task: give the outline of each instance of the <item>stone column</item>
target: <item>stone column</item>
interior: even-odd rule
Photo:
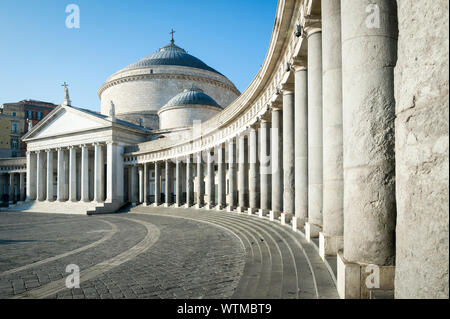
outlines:
[[[202,154],[201,152],[200,152],[196,154],[197,158],[197,182],[198,180],[197,189],[197,203],[196,208],[201,208],[204,204],[204,175],[203,171]]]
[[[144,202],[144,186],[145,182],[144,177],[144,169],[143,165],[139,165],[138,169],[138,173],[139,191],[139,202],[140,204]]]
[[[88,162],[89,157],[89,153],[88,148],[86,145],[82,145],[81,150],[81,201],[84,202],[90,202],[89,195],[89,160]]]
[[[54,183],[53,176],[54,178],[53,165],[53,151],[51,150],[47,150],[47,197],[47,201],[54,201]]]
[[[37,174],[36,178],[37,196],[37,200],[40,201],[44,201],[45,199],[45,187],[46,189],[45,180],[45,171],[44,173],[45,168],[44,163],[44,159],[45,153],[42,151],[38,151],[37,154]]]
[[[249,186],[248,177],[249,177],[248,172],[248,141],[246,133],[242,133],[238,138],[239,147],[238,154],[238,203],[237,212],[242,213],[246,212],[248,208],[248,184]]]
[[[73,202],[77,201],[77,179],[76,175],[77,167],[76,154],[77,152],[75,147],[72,145],[69,149],[69,201]]]
[[[25,177],[26,173],[22,172],[19,176],[19,199],[21,202],[25,201],[26,196],[25,191]]]
[[[295,102],[294,89],[294,84],[286,84],[283,88],[283,186],[283,212],[281,215],[281,224],[286,224],[290,222],[295,213],[295,144],[294,137],[295,131],[294,124],[295,116],[294,107]]]
[[[58,148],[57,151],[57,202],[61,202],[65,201],[64,194],[65,175],[64,168],[64,151],[62,148]]]
[[[176,169],[175,176],[175,186],[176,192],[175,205],[176,207],[180,207],[182,202],[182,166],[183,164],[181,159],[177,158],[176,160],[176,164],[175,171]]]
[[[169,207],[172,203],[173,182],[173,178],[172,165],[171,160],[166,160],[165,163],[165,207]]]
[[[323,51],[322,56],[323,78],[323,230],[319,235],[319,251],[321,256],[324,260],[326,255],[336,255],[339,250],[343,248],[343,161],[342,104],[342,67],[341,44],[341,26],[340,1],[323,1],[322,6],[322,45]]]
[[[218,151],[217,162],[218,160],[218,197],[217,210],[221,210],[225,208],[226,206],[226,171],[225,148],[225,144],[221,143],[218,147],[217,151]]]
[[[295,75],[295,109],[294,113],[295,123],[295,215],[292,221],[292,226],[294,230],[296,230],[303,227],[308,217],[308,118],[307,73],[306,64],[304,61],[302,64],[294,65]]]
[[[395,109],[394,88],[394,68],[397,58],[397,21],[396,2],[388,0],[377,0],[375,7],[370,0],[343,0],[341,4],[342,38],[342,67],[344,171],[344,254],[338,254],[337,267],[337,285],[340,296],[344,298],[370,298],[370,292],[366,284],[366,277],[372,273],[375,266],[379,277],[379,289],[393,289],[394,277],[396,212],[394,130]],[[379,16],[380,26],[373,25],[374,21],[368,18],[367,8],[372,8],[373,14]]]
[[[229,212],[233,211],[236,206],[237,202],[237,181],[236,158],[236,147],[235,138],[232,138],[228,143],[229,150],[228,154],[229,170],[228,168],[229,180],[229,200],[227,210]]]
[[[282,121],[282,111],[279,105],[274,105],[272,108],[271,153],[272,183],[272,205],[269,217],[271,221],[279,218],[283,209],[283,169],[282,171],[283,160]]]
[[[395,83],[394,88],[396,101],[395,134],[395,160],[396,170],[395,183],[396,187],[397,219],[395,231],[395,272],[395,299],[449,299],[449,99],[449,28],[448,1],[409,0],[411,1],[397,1],[398,9],[398,56],[394,75]]]
[[[143,166],[143,177],[144,181],[143,186],[144,191],[143,189],[144,194],[143,203],[144,206],[148,206],[148,201],[150,189],[149,181],[150,183],[149,172],[149,165],[148,163],[144,163]]]
[[[155,162],[155,201],[154,206],[156,207],[160,205],[161,205],[161,168],[159,163],[157,162]]]
[[[138,197],[138,193],[139,183],[137,174],[137,169],[136,165],[134,165],[129,167],[129,172],[130,198],[131,204],[133,207],[137,205]]]
[[[207,155],[207,181],[208,201],[206,207],[207,209],[211,209],[214,207],[215,203],[215,174],[214,157],[214,153],[213,149],[209,149]]]
[[[260,202],[259,217],[265,216],[269,213],[271,206],[271,166],[270,143],[270,131],[271,123],[266,119],[261,119],[260,124]]]
[[[15,173],[9,173],[9,201],[10,205],[12,205],[15,199]]]
[[[318,237],[322,227],[322,215],[323,181],[322,175],[323,171],[323,164],[322,119],[322,35],[320,29],[313,29],[308,32],[308,186],[308,221],[305,225],[305,234],[308,240]]]
[[[104,163],[103,146],[99,143],[95,144],[95,161],[94,184],[94,201],[99,202],[103,202],[104,200]]]
[[[37,176],[37,154],[33,152],[27,152],[27,176],[26,180],[27,184],[26,189],[27,194],[26,197],[26,201],[32,200],[36,200],[37,198],[37,186],[36,182]]]
[[[125,176],[124,167],[123,154],[124,150],[123,146],[121,146],[117,143],[111,141],[107,143],[107,156],[106,160],[107,166],[107,174],[106,178],[107,182],[107,196],[106,202],[111,203],[116,203],[116,205],[124,204],[124,174]]]
[[[258,138],[257,127],[254,125],[249,128],[249,146],[248,144],[249,152],[249,203],[248,214],[252,214],[258,211],[258,208],[260,204],[259,178],[259,171],[258,148]]]
[[[193,205],[194,197],[193,173],[193,167],[191,155],[186,156],[186,208],[188,208],[192,206]]]

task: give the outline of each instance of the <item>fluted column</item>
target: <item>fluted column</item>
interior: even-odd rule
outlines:
[[[261,119],[260,122],[260,202],[259,217],[266,216],[269,212],[271,208],[271,166],[270,143],[270,131],[271,123],[266,119]]]
[[[283,209],[283,172],[282,168],[283,162],[283,150],[282,129],[283,131],[282,122],[282,111],[280,106],[273,106],[272,109],[271,152],[272,184],[272,205],[269,217],[272,221],[279,218]]]
[[[64,194],[65,175],[64,166],[64,151],[62,148],[58,148],[57,151],[57,202],[61,202],[65,201]]]
[[[318,237],[322,226],[323,171],[323,145],[322,136],[323,138],[322,125],[322,35],[320,29],[314,29],[308,32],[308,186],[308,221],[305,226],[305,231],[307,239]]]
[[[202,158],[202,153],[200,152],[196,154],[197,164],[197,206],[195,207],[199,208],[203,206],[204,204],[204,188],[205,190],[204,183],[204,176]]]
[[[15,173],[9,173],[9,203],[12,205],[15,199]]]
[[[182,202],[182,167],[183,163],[181,159],[177,158],[176,160],[175,175],[175,188],[176,192],[175,205],[176,207],[180,207]]]
[[[295,213],[295,139],[294,141],[295,133],[294,123],[295,118],[294,111],[295,98],[294,93],[294,84],[286,84],[283,88],[283,186],[283,212],[281,215],[281,224],[286,224],[290,222]]]
[[[88,148],[86,145],[82,145],[81,150],[81,201],[84,202],[88,202],[90,201],[89,196],[89,154]]]
[[[75,147],[71,146],[69,149],[69,201],[73,202],[77,201],[77,179],[76,172],[77,170],[76,165],[77,167],[76,154],[77,152]]]
[[[172,203],[173,182],[173,178],[172,165],[171,160],[166,160],[165,163],[165,207],[169,207]]]
[[[194,201],[194,195],[193,174],[193,170],[192,157],[193,156],[189,155],[186,158],[186,208],[188,208],[192,206]]]
[[[53,167],[54,169],[53,162],[53,151],[51,150],[47,150],[47,197],[47,201],[54,201],[54,179],[53,181],[54,176]]]
[[[220,210],[226,207],[226,171],[225,148],[225,144],[223,144],[223,143],[219,145],[217,149],[218,153],[217,159],[218,163],[218,198],[217,209]]]
[[[161,205],[161,167],[158,161],[154,163],[155,167],[155,199],[154,206],[158,206]]]
[[[295,75],[295,109],[294,113],[295,121],[295,215],[292,221],[292,226],[294,230],[296,230],[303,227],[308,217],[308,99],[307,92],[308,88],[307,79],[307,72],[306,63],[305,62],[294,65]]]
[[[395,237],[396,215],[395,153],[394,122],[395,118],[394,69],[397,59],[397,2],[388,0],[377,0],[374,15],[379,14],[380,27],[374,26],[368,18],[367,7],[374,2],[366,0],[342,0],[341,4],[342,40],[342,68],[344,171],[344,250],[342,256],[339,252],[337,266],[338,271],[337,285],[340,296],[347,298],[369,298],[369,292],[364,275],[367,271],[366,264],[378,265],[380,284],[379,289],[394,289]]]
[[[37,196],[37,200],[40,201],[44,201],[45,199],[45,192],[46,188],[45,179],[45,165],[44,160],[45,152],[43,151],[38,151],[37,154],[37,173],[36,178]]]
[[[248,148],[249,150],[249,157],[248,155],[249,163],[249,177],[248,181],[249,185],[249,204],[248,213],[251,214],[257,212],[260,205],[259,177],[259,171],[258,148],[258,136],[257,129],[255,125],[254,125],[249,128]]]
[[[336,255],[339,250],[343,248],[343,144],[342,121],[342,66],[341,43],[341,24],[340,1],[323,1],[322,6],[322,42],[323,52],[322,56],[323,68],[323,230],[319,235],[319,251],[322,258],[328,255]]]
[[[228,155],[229,171],[228,169],[229,187],[229,191],[227,211],[229,212],[233,211],[236,206],[237,202],[237,181],[236,158],[236,147],[235,138],[229,139],[228,146],[229,150]]]
[[[143,180],[144,178],[143,190],[144,194],[143,203],[144,206],[148,206],[148,201],[150,188],[149,185],[150,180],[149,175],[149,165],[148,163],[144,163],[143,166]]]
[[[214,157],[214,153],[213,149],[209,149],[207,155],[207,186],[208,196],[207,209],[211,209],[214,207],[215,203],[215,176]]]
[[[99,202],[103,202],[104,200],[104,155],[103,146],[100,144],[95,144],[95,153],[94,157],[95,157],[94,165],[95,169],[94,176],[94,201]]]

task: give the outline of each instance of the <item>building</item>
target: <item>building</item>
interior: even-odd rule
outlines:
[[[317,240],[324,264],[331,257],[337,265],[337,289],[341,298],[370,298],[377,292],[392,292],[396,298],[448,298],[448,237],[449,233],[448,186],[448,63],[448,2],[374,0],[368,1],[279,0],[272,37],[264,63],[249,87],[240,95],[224,76],[187,55],[172,42],[158,53],[114,74],[100,90],[101,114],[71,105],[66,87],[66,100],[22,138],[29,145],[26,160],[26,202],[10,209],[62,212],[70,202],[70,211],[91,214],[111,212],[126,204],[149,206],[202,207],[252,214],[283,224],[303,233],[309,241]],[[379,285],[369,286],[366,280],[374,270],[379,276]],[[197,121],[207,108],[216,112]]]
[[[20,140],[24,134],[28,132],[29,122],[34,126],[58,105],[46,102],[31,100],[23,100],[15,103],[6,103],[1,106],[0,111],[0,158],[19,157],[24,157],[26,154],[26,143]]]

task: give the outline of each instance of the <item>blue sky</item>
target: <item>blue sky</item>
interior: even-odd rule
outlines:
[[[175,29],[175,43],[220,72],[232,80],[240,91],[244,91],[258,71],[264,60],[273,28],[277,2],[273,0],[164,0],[130,1],[108,0],[0,0],[0,104],[27,99],[37,99],[60,104],[63,99],[62,82],[68,82],[73,105],[99,110],[98,89],[111,74],[151,53],[169,43],[171,27]],[[68,15],[65,11],[67,5],[73,3],[80,7],[80,29],[69,29],[64,25]]]

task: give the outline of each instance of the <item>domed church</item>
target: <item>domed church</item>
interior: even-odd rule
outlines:
[[[216,108],[223,109],[236,99],[241,94],[232,82],[222,74],[195,57],[189,54],[182,48],[176,45],[173,36],[169,44],[161,48],[157,52],[147,56],[115,73],[107,79],[106,83],[99,89],[98,94],[101,101],[101,113],[105,115],[109,114],[111,102],[115,105],[115,117],[153,130],[181,126],[192,125],[192,120],[205,120],[217,113]],[[205,100],[208,107],[199,112],[198,102],[188,104],[190,98]],[[178,118],[174,118],[179,114],[186,118],[180,122]],[[163,115],[165,124],[161,125],[159,115]],[[184,104],[175,105],[180,99]],[[183,92],[191,88],[196,88],[188,92]],[[165,107],[165,112],[160,112],[162,107]],[[191,105],[183,109],[184,105]],[[170,123],[172,117],[174,122]],[[187,118],[191,122],[186,122]]]

